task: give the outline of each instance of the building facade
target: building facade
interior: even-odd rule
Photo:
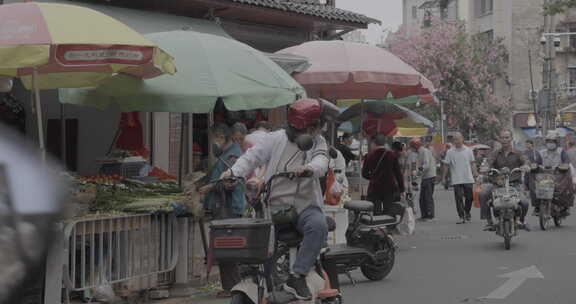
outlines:
[[[547,44],[541,43],[542,33],[555,31],[559,32],[576,31],[576,10],[572,10],[563,15],[548,17],[543,16],[543,5],[546,0],[454,0],[449,15],[456,14],[456,19],[464,22],[469,33],[473,35],[482,35],[489,38],[502,38],[509,53],[509,63],[507,67],[508,78],[497,81],[494,85],[496,94],[502,97],[511,98],[514,106],[515,115],[524,115],[534,111],[534,107],[539,107],[537,93],[547,84],[551,84],[556,94],[556,108],[560,109],[573,101],[576,94],[576,36],[563,37],[560,42],[560,46],[548,49]],[[423,24],[422,13],[416,7],[430,1],[404,0],[404,25],[410,29],[417,28]],[[516,123],[524,120],[513,118],[513,126],[519,135],[524,136],[526,132],[521,132],[528,126]],[[551,73],[545,67],[548,58],[552,58],[555,73]],[[546,81],[550,75],[552,82]],[[439,16],[437,8],[435,16]]]

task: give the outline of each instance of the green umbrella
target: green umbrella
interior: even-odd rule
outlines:
[[[164,50],[174,56],[178,72],[173,75],[161,76],[153,79],[143,80],[124,74],[118,74],[96,88],[82,89],[60,89],[60,101],[63,103],[94,107],[102,109],[116,103],[122,111],[204,113],[211,112],[220,97],[229,111],[280,107],[291,103],[297,99],[306,96],[304,89],[288,74],[263,54],[249,46],[238,41],[219,36],[191,31],[173,31],[145,35],[146,38],[156,43]]]

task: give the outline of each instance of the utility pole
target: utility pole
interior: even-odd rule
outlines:
[[[543,89],[542,91],[543,95],[541,99],[540,113],[534,113],[537,115],[541,115],[543,123],[542,126],[542,131],[544,136],[546,135],[548,130],[555,129],[555,116],[554,105],[555,93],[553,89],[553,77],[554,73],[553,56],[553,50],[555,42],[555,37],[552,35],[544,35],[541,40],[544,47],[545,57],[543,68]],[[555,32],[554,27],[553,16],[544,16],[544,26],[545,32],[551,33]],[[544,0],[545,4],[549,4],[550,0]]]

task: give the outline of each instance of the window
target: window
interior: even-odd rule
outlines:
[[[574,35],[569,35],[569,44],[570,48],[576,48],[576,36]],[[576,32],[576,24],[571,24],[569,28],[569,32]]]
[[[493,0],[476,0],[479,2],[479,6],[478,15],[481,16],[485,15],[490,14],[493,12]]]
[[[418,10],[417,6],[413,6],[412,9],[412,18],[415,19],[417,18],[417,14]]]
[[[492,41],[494,38],[494,32],[493,30],[489,30],[478,34],[478,38],[479,37],[484,40]]]
[[[570,67],[568,68],[569,84],[569,88],[574,89],[576,89],[576,67]]]

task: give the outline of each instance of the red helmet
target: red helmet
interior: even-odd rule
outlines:
[[[317,99],[301,99],[290,105],[288,113],[288,121],[289,125],[298,130],[302,130],[313,124],[320,124],[324,122],[336,119],[340,112],[338,108],[333,104],[329,102]]]
[[[410,140],[409,144],[410,148],[412,148],[416,150],[417,150],[422,146],[422,142],[420,140],[416,139],[411,139],[413,140]]]

